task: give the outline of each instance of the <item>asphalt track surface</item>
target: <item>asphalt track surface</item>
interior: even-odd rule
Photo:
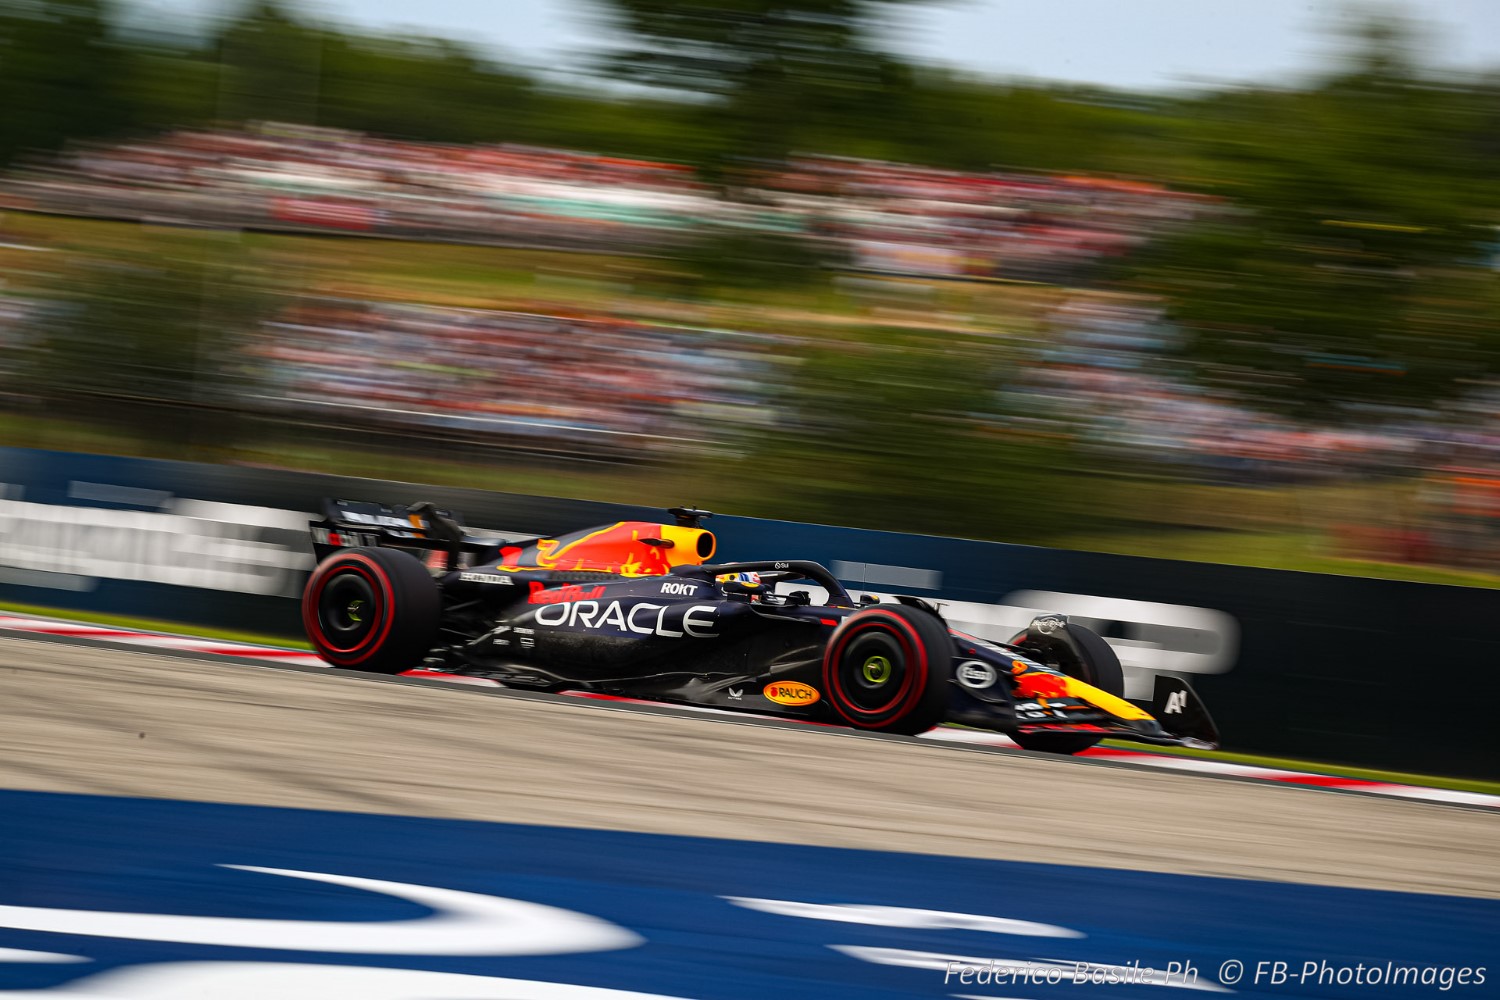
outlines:
[[[85,644],[3,638],[0,646],[0,787],[270,805],[617,830],[1248,878],[1500,899],[1500,815],[1484,810],[1085,761],[925,743],[844,731],[557,698],[312,669],[279,668]]]

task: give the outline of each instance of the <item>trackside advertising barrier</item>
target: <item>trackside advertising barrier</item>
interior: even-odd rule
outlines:
[[[822,561],[856,594],[908,593],[936,600],[956,628],[1006,640],[1039,610],[1062,612],[1103,634],[1125,663],[1128,697],[1148,697],[1155,673],[1182,675],[1198,688],[1218,721],[1228,749],[1385,768],[1500,778],[1493,719],[1500,697],[1500,631],[1493,626],[1500,592],[1109,555],[720,515],[709,524],[720,540],[716,560],[796,558]],[[271,634],[300,635],[297,596],[314,562],[305,525],[323,496],[402,503],[429,500],[460,512],[471,527],[541,536],[623,519],[662,520],[656,508],[270,470],[0,448],[0,599],[54,608],[146,617]]]

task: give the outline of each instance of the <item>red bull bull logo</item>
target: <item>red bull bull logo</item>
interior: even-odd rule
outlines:
[[[525,548],[512,546],[502,549],[501,569],[518,570],[531,568],[616,573],[627,576],[667,575],[676,565],[700,565],[715,549],[713,534],[701,529],[637,522],[618,522],[612,525],[580,535],[543,539]]]
[[[1052,674],[1040,672],[1029,672],[1017,676],[1015,680],[1015,694],[1019,697],[1028,699],[1043,698],[1059,698],[1066,697],[1068,692],[1067,684],[1065,679]]]

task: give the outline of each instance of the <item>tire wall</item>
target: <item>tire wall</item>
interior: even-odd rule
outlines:
[[[955,627],[1003,640],[1039,611],[1058,611],[1106,636],[1125,665],[1127,697],[1147,698],[1155,672],[1185,676],[1203,696],[1232,750],[1402,770],[1500,778],[1500,759],[1487,720],[1500,698],[1500,635],[1489,625],[1500,594],[1495,591],[1118,556],[720,515],[710,523],[720,541],[715,560],[799,558],[822,561],[856,593],[908,593],[938,600]],[[430,500],[460,512],[469,526],[545,536],[597,523],[666,516],[654,508],[268,470],[0,448],[0,601],[158,619],[278,635],[301,636],[297,597],[314,562],[304,524],[325,496],[403,503]]]

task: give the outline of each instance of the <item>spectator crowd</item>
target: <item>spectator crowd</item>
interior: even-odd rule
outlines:
[[[397,141],[314,127],[269,124],[247,131],[181,131],[125,144],[80,146],[53,161],[37,162],[3,184],[3,196],[13,206],[109,217],[163,219],[248,228],[333,231],[467,241],[620,250],[655,246],[699,215],[712,211],[714,203],[686,167],[561,150],[508,146],[461,146]]]
[[[316,298],[293,305],[246,349],[262,376],[255,379],[257,403],[281,411],[388,427],[424,428],[537,444],[584,455],[686,456],[736,448],[747,430],[762,422],[779,338],[766,335],[670,328],[599,316],[569,316]]]
[[[806,156],[756,174],[755,188],[731,199],[706,188],[686,166],[535,147],[446,145],[399,141],[306,126],[266,124],[247,131],[182,131],[125,144],[80,146],[53,160],[38,162],[0,183],[0,199],[14,207],[109,217],[181,221],[233,227],[326,231],[501,244],[651,252],[670,247],[704,224],[745,225],[803,233],[836,243],[857,269],[929,277],[990,277],[1055,280],[1126,251],[1204,210],[1204,200],[1151,183],[1055,174],[969,173],[866,160]]]
[[[1182,475],[1202,481],[1252,485],[1327,480],[1361,475],[1383,468],[1409,468],[1418,449],[1451,436],[1435,421],[1415,421],[1408,415],[1372,421],[1363,428],[1311,427],[1255,408],[1226,391],[1209,391],[1172,352],[1177,336],[1158,303],[1142,297],[1086,292],[1076,294],[1050,315],[1044,335],[1031,345],[1031,357],[1020,378],[1008,389],[1007,409],[1017,414],[1021,423],[1035,430],[1076,435],[1086,447],[1115,457],[1148,456],[1153,464],[1175,466]]]
[[[773,200],[790,215],[815,222],[820,232],[845,244],[857,268],[888,273],[1051,281],[1072,279],[1092,265],[1116,257],[1188,221],[1211,204],[1203,198],[1146,182],[1054,174],[969,173],[886,162],[825,157],[793,159],[785,172],[769,177]]]

